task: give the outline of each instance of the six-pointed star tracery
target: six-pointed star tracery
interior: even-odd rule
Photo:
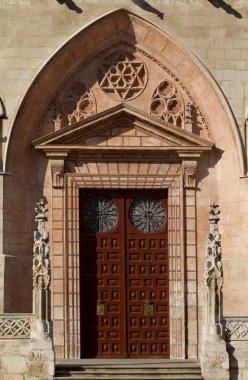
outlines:
[[[102,76],[103,78],[100,83],[100,88],[114,99],[119,101],[128,100],[133,98],[140,94],[143,90],[146,84],[147,80],[147,71],[144,63],[142,60],[132,56],[122,54],[117,57],[110,63],[106,61],[102,63],[103,72]]]

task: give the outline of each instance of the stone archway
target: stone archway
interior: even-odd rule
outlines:
[[[6,292],[9,296],[6,305],[6,311],[31,311],[31,255],[24,254],[29,251],[32,240],[31,218],[33,205],[38,195],[43,193],[52,207],[49,228],[52,232],[53,278],[52,286],[53,298],[54,338],[57,357],[79,357],[79,318],[78,227],[78,188],[104,188],[108,187],[127,188],[152,188],[169,189],[169,210],[171,286],[171,312],[175,317],[171,322],[171,358],[198,357],[199,328],[198,323],[197,242],[203,244],[197,235],[196,222],[196,201],[200,210],[206,208],[201,199],[218,194],[218,185],[214,191],[206,184],[196,200],[195,182],[207,178],[209,166],[221,168],[223,178],[225,174],[217,153],[210,153],[213,144],[227,153],[234,150],[236,156],[230,160],[231,168],[241,171],[242,161],[237,133],[226,105],[211,77],[194,57],[163,31],[124,10],[118,10],[93,23],[68,42],[50,61],[35,80],[19,110],[11,135],[7,157],[7,167],[14,175],[5,181],[6,200],[9,208],[6,221],[12,222],[13,215],[26,223],[11,228],[26,237],[24,246],[12,236],[5,243],[6,251],[15,257],[6,260]],[[18,284],[23,275],[30,279],[29,292]],[[21,301],[19,305],[11,304],[11,294],[18,289]],[[45,152],[46,156],[34,150],[31,140],[37,149]],[[17,184],[22,188],[22,194],[16,194]],[[210,181],[215,181],[216,173],[213,169]],[[15,272],[13,277],[12,261],[15,260]],[[200,168],[196,173],[197,161]],[[25,230],[24,225],[31,227]]]

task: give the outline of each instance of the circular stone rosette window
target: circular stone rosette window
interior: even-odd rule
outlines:
[[[149,233],[156,232],[162,229],[165,223],[166,219],[166,214],[165,209],[161,201],[151,197],[145,197],[140,199],[133,202],[130,207],[129,212],[129,219],[134,228],[141,232],[145,233]]]
[[[81,220],[84,226],[96,232],[106,232],[114,228],[118,221],[118,211],[116,206],[112,200],[108,198],[101,196],[94,196],[86,201],[83,207],[81,216]]]
[[[131,55],[123,53],[119,54],[109,57],[103,61],[101,66],[100,73],[99,85],[102,90],[115,101],[125,101],[130,100],[138,96],[144,89],[147,83],[147,70],[145,64],[141,59]]]

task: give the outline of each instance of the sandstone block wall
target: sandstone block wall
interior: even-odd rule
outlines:
[[[143,17],[171,35],[195,55],[205,66],[221,88],[234,116],[237,127],[244,138],[245,113],[248,103],[248,4],[246,0],[228,0],[229,7],[216,7],[206,0],[148,0],[153,9],[147,10],[143,9],[131,1],[123,0],[75,0],[73,10],[55,0],[0,0],[0,94],[6,108],[8,119],[3,120],[3,148],[6,155],[10,133],[19,107],[25,94],[40,71],[57,51],[71,38],[88,24],[104,14],[123,7]],[[189,326],[192,332],[196,327],[195,319],[198,312],[200,321],[204,312],[203,277],[205,242],[204,238],[208,228],[206,210],[214,197],[220,198],[222,212],[220,227],[223,238],[224,281],[225,315],[248,315],[248,309],[245,301],[248,288],[247,250],[248,246],[247,221],[248,221],[247,179],[242,171],[231,165],[233,157],[226,157],[225,152],[220,152],[219,176],[212,175],[214,170],[210,165],[208,177],[199,175],[200,190],[197,197],[198,212],[196,218],[199,237],[197,250],[198,260],[187,258],[192,269],[192,280],[189,286],[193,294],[199,284],[198,310],[193,307],[189,316]],[[4,195],[0,187],[1,207],[8,211],[8,202],[15,205],[15,212],[10,217],[7,224],[1,227],[2,219],[0,214],[0,230],[4,229],[4,237],[0,235],[1,242],[0,251],[2,255],[8,255],[5,261],[0,258],[10,275],[14,265],[18,273],[19,267],[27,269],[32,266],[31,251],[27,252],[26,246],[21,246],[23,241],[32,243],[32,220],[27,220],[22,233],[14,233],[16,224],[23,221],[18,219],[21,213],[22,192],[26,189],[27,174],[25,173],[20,184],[21,191],[11,188],[11,176],[4,176],[6,186]],[[53,226],[54,232],[54,263],[59,267],[54,277],[54,308],[55,328],[62,330],[63,311],[62,288],[63,267],[61,250],[63,237],[60,222],[62,218],[62,209],[54,204]],[[4,269],[0,269],[0,286],[0,310],[8,309],[8,298],[14,297],[18,281],[12,281],[12,285],[4,284]],[[24,305],[17,305],[17,310],[28,312],[32,310],[23,310],[28,303],[31,309],[31,285],[29,281]],[[37,194],[43,189],[52,199],[50,181],[34,188]],[[221,129],[223,142],[230,138],[223,125],[218,123],[218,117],[216,113],[216,129]],[[33,193],[33,197],[25,207],[31,214],[37,195]],[[56,335],[55,345],[62,347],[64,343],[63,336]],[[60,193],[53,190],[54,202],[61,203]],[[237,170],[230,174],[238,180],[230,182],[228,172],[229,163],[231,170]],[[163,21],[157,16],[158,11],[164,13]],[[218,192],[218,181],[222,181],[222,187]],[[197,336],[195,340],[194,354],[197,350]],[[26,132],[24,124],[21,129],[24,137]],[[17,149],[13,154],[17,157],[21,154]],[[199,165],[202,171],[206,170],[203,163]],[[9,202],[2,201],[7,193]],[[176,65],[178,57],[171,56]],[[91,36],[85,44],[92,44]],[[194,234],[194,226],[188,229]],[[28,111],[25,122],[29,123]],[[41,90],[40,96],[41,100],[43,95]]]

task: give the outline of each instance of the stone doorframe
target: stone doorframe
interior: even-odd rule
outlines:
[[[117,184],[120,175],[112,176],[112,183],[104,182],[103,176],[93,173],[65,174],[65,189],[53,189],[53,227],[52,234],[53,240],[52,244],[53,260],[53,312],[55,349],[59,342],[64,343],[64,352],[58,351],[66,358],[80,358],[80,321],[79,266],[79,189],[86,188],[103,188],[168,189],[168,237],[169,247],[170,313],[170,346],[171,358],[198,357],[197,348],[198,344],[197,323],[197,305],[196,220],[195,189],[188,186],[189,176],[194,180],[196,168],[195,162],[191,166],[191,173],[188,174],[189,166],[181,163],[159,163],[160,169],[167,172],[163,175],[156,177],[150,173],[146,176],[139,174],[134,182],[132,176],[127,175]],[[63,326],[61,326],[61,317],[57,313],[58,308],[56,300],[58,296],[63,297]],[[60,249],[63,249],[63,264],[57,260],[61,255]],[[142,165],[148,165],[147,161],[139,164],[142,172]],[[62,216],[63,223],[59,223],[58,216]],[[59,240],[61,235],[65,238],[62,244]],[[128,162],[128,166],[137,165],[137,163]],[[85,167],[94,162],[87,162]],[[62,284],[64,290],[59,289]],[[61,272],[63,267],[63,276]]]
[[[211,152],[213,143],[180,128],[157,120],[127,105],[120,105],[114,108],[73,125],[58,130],[33,142],[36,150],[43,151],[50,160],[52,195],[52,240],[53,302],[54,342],[57,358],[80,358],[80,352],[79,242],[79,189],[106,189],[110,188],[123,189],[168,189],[169,278],[170,284],[170,348],[171,358],[197,358],[198,334],[197,321],[196,220],[195,179],[198,160],[203,152]],[[131,132],[139,133],[141,137],[135,146],[125,145],[125,132],[129,136]],[[122,137],[123,145],[111,145],[113,125]],[[153,146],[145,146],[146,136],[153,136]],[[97,143],[101,135],[101,145]],[[104,135],[108,143],[104,145]]]

